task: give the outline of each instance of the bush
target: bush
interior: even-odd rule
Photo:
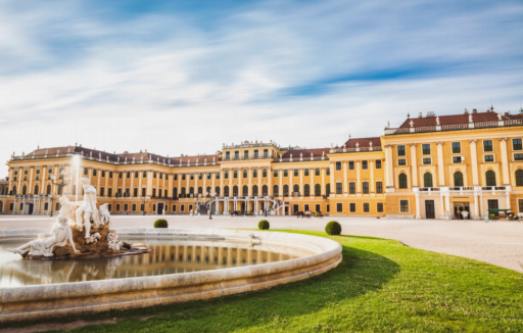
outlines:
[[[168,228],[168,224],[167,220],[163,219],[157,219],[154,223],[154,228]]]
[[[342,230],[341,225],[336,221],[331,221],[329,222],[328,222],[325,228],[326,233],[329,235],[340,235]]]
[[[270,225],[268,221],[266,220],[260,220],[258,223],[258,229],[261,230],[266,230],[270,229]]]

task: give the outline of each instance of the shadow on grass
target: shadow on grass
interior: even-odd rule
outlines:
[[[102,320],[116,316],[118,323],[113,325],[86,326],[77,330],[83,332],[124,332],[145,330],[157,332],[164,331],[174,332],[178,331],[223,332],[256,326],[280,320],[286,321],[292,317],[320,311],[351,299],[379,289],[399,272],[399,266],[389,259],[371,252],[343,246],[343,260],[337,268],[320,276],[304,281],[278,287],[268,290],[205,301],[200,301],[119,312],[112,312],[96,315],[82,316],[83,320]],[[334,237],[343,243],[349,238],[345,236]]]

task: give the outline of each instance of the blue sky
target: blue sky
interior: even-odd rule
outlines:
[[[499,111],[518,111],[523,103],[523,2],[517,1],[314,1],[0,1],[0,161],[6,161],[12,152],[29,152],[37,146],[66,145],[76,143],[111,151],[147,149],[165,155],[213,153],[221,144],[246,140],[273,140],[285,146],[290,144],[311,147],[341,144],[349,136],[380,135],[386,123],[399,124],[407,114],[432,111],[442,114],[461,112],[466,108],[486,109],[492,105]],[[0,166],[0,176],[5,175],[5,168]]]

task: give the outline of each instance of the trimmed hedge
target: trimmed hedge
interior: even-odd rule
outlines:
[[[168,228],[168,223],[166,219],[157,219],[154,223],[154,228]]]
[[[266,230],[270,229],[270,223],[266,220],[260,220],[258,223],[258,229],[261,230]]]
[[[328,222],[325,228],[325,232],[329,235],[340,235],[342,231],[342,228],[340,224],[336,221],[332,221]]]

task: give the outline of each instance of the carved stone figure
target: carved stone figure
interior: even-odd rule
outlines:
[[[25,257],[28,255],[35,256],[52,257],[54,254],[54,250],[56,247],[70,245],[76,255],[80,253],[77,249],[73,240],[71,229],[67,218],[59,214],[51,229],[50,235],[46,237],[38,238],[20,246],[13,251]]]
[[[97,208],[96,189],[89,183],[88,179],[83,179],[83,201],[71,201],[63,195],[59,200],[61,206],[56,220],[51,229],[50,235],[32,240],[13,250],[26,258],[57,258],[80,257],[92,258],[102,256],[116,256],[126,254],[148,253],[148,248],[142,245],[133,245],[120,241],[116,232],[109,229],[110,215],[107,203]]]

